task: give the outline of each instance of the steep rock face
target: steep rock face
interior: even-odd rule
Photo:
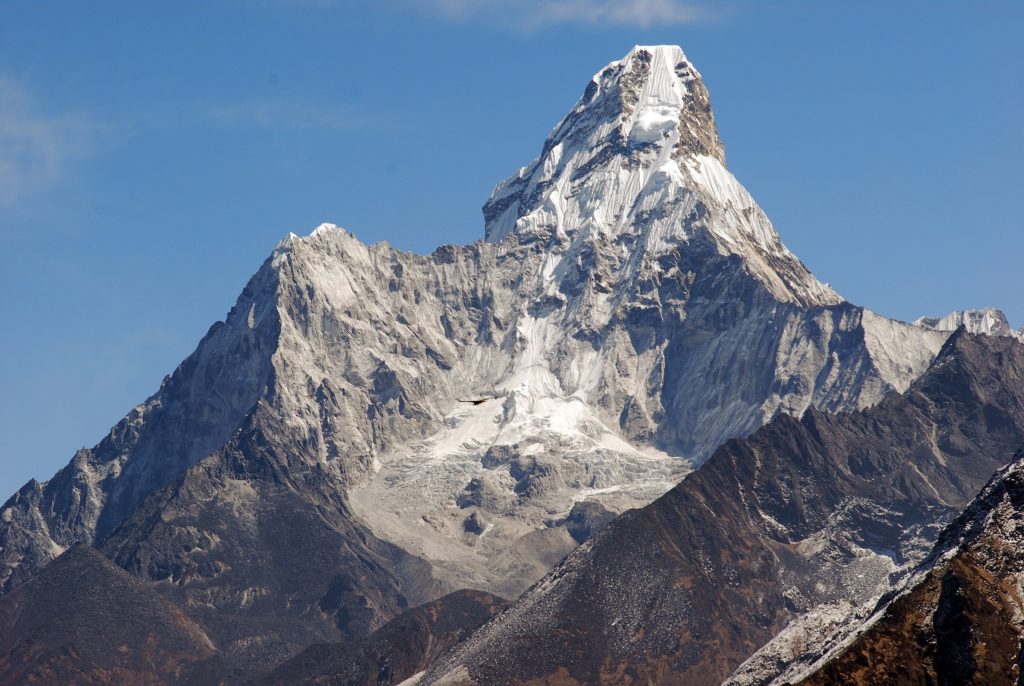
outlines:
[[[1024,600],[1021,593],[1024,571],[1024,451],[998,473],[958,519],[942,534],[934,552],[906,581],[901,589],[885,597],[868,620],[834,636],[814,651],[806,651],[780,682],[812,685],[842,683],[873,685],[911,683],[1011,685],[1020,683],[1024,632]],[[808,667],[808,660],[821,656]]]
[[[829,603],[859,604],[888,589],[890,575],[900,575],[924,557],[939,531],[1024,441],[1024,346],[1010,338],[974,337],[961,331],[953,336],[929,370],[903,395],[891,394],[875,407],[851,414],[826,415],[812,409],[799,421],[784,414],[745,440],[729,441],[698,471],[651,505],[620,517],[579,548],[503,613],[430,670],[421,683],[538,683],[638,683],[717,684],[795,616]]]
[[[132,410],[95,448],[79,450],[68,465],[43,485],[31,480],[3,506],[0,520],[0,590],[8,591],[72,544],[99,542],[143,501],[144,497],[225,443],[270,384],[273,375],[271,359],[279,339],[279,321],[272,297],[278,287],[277,272],[266,265],[249,282],[227,319],[214,325],[189,357],[162,383],[158,393]]]
[[[746,435],[780,412],[850,411],[876,403],[890,390],[902,390],[926,368],[949,334],[887,320],[843,301],[786,250],[763,213],[727,170],[700,75],[677,48],[638,48],[598,74],[531,166],[498,187],[485,208],[487,242],[444,247],[425,257],[362,242],[331,224],[283,241],[245,289],[234,307],[152,397],[44,485],[31,481],[0,509],[0,589],[9,591],[74,542],[98,546],[169,594],[183,597],[191,613],[232,616],[233,628],[209,629],[239,657],[248,645],[293,648],[273,622],[309,623],[308,637],[326,641],[371,630],[407,607],[463,586],[515,597],[576,545],[581,531],[571,512],[576,503],[588,500],[613,513],[641,506],[663,494],[728,438]],[[315,577],[284,559],[263,570],[254,560],[274,559],[287,537],[273,523],[290,512],[302,513],[295,546],[338,545]],[[306,587],[294,603],[275,595],[301,582]]]
[[[487,240],[496,241],[512,233],[522,241],[554,241],[554,262],[574,261],[581,251],[597,248],[615,275],[640,280],[651,273],[651,263],[683,243],[693,252],[740,256],[745,269],[763,283],[778,300],[810,306],[840,303],[842,298],[816,280],[781,242],[764,213],[727,170],[707,91],[698,72],[676,46],[640,47],[595,75],[575,108],[555,128],[538,159],[498,186],[484,208]]]
[[[637,48],[594,76],[578,104],[553,131],[537,160],[498,187],[484,208],[487,241],[495,245],[495,271],[515,265],[500,282],[514,284],[511,299],[496,289],[495,349],[477,347],[472,360],[499,361],[460,397],[482,402],[452,407],[439,431],[422,442],[381,457],[381,469],[371,484],[352,493],[353,507],[378,535],[429,559],[443,575],[512,597],[575,544],[559,526],[575,501],[588,498],[616,512],[644,504],[666,490],[726,438],[748,434],[779,412],[801,413],[810,405],[829,411],[853,410],[876,402],[890,389],[902,390],[924,370],[948,335],[885,319],[847,303],[815,279],[782,244],[767,218],[727,170],[703,83],[679,48]],[[484,522],[479,534],[464,534]]]
[[[263,666],[278,663],[311,643],[359,638],[376,629],[388,619],[445,590],[432,588],[429,565],[374,537],[353,520],[343,501],[344,482],[330,466],[316,461],[317,443],[298,444],[279,435],[283,423],[271,405],[262,402],[228,445],[189,469],[182,477],[153,493],[101,546],[102,553],[139,578],[154,580],[154,588],[182,609],[206,632],[218,651],[226,674],[239,678]]]

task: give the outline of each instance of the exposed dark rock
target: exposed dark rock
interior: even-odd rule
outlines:
[[[589,539],[598,531],[618,516],[604,507],[599,503],[592,501],[580,501],[573,506],[565,522],[566,529],[578,543],[582,543]]]
[[[442,653],[455,645],[507,605],[506,601],[480,591],[458,591],[404,613],[362,640],[349,643],[313,645],[275,669],[260,683],[271,684],[316,684],[326,686],[386,686],[396,684],[422,670]]]
[[[473,512],[463,520],[463,528],[467,533],[479,535],[483,533],[486,529],[487,523],[477,512]]]
[[[205,667],[216,671],[216,666],[202,663],[216,661],[214,646],[202,629],[178,608],[88,546],[78,545],[68,550],[13,592],[0,599],[0,684],[20,685],[83,684],[175,684],[201,678]]]
[[[794,681],[802,686],[823,686],[838,683],[872,686],[911,684],[1011,686],[1022,683],[1021,661],[1024,642],[1024,602],[1019,591],[1024,578],[1024,452],[1005,470],[998,474],[961,517],[944,532],[935,551],[899,592],[886,597],[874,617],[856,632],[851,644],[828,656],[810,676]]]

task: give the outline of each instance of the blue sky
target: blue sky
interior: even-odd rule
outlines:
[[[964,307],[1000,306],[1017,326],[1024,323],[1024,296],[1021,291],[1024,74],[1024,2],[832,2],[769,0],[708,3],[673,0],[421,0],[204,0],[200,2],[0,2],[0,323],[0,489],[3,499],[31,477],[46,479],[81,446],[93,444],[187,355],[212,322],[224,316],[247,279],[286,232],[306,233],[322,221],[338,222],[362,238],[425,253],[441,243],[473,241],[482,235],[480,207],[493,185],[535,156],[548,132],[582,92],[591,74],[637,44],[680,43],[708,83],[731,169],[762,204],[791,249],[849,300],[902,320]]]

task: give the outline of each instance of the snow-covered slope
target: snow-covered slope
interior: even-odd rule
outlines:
[[[362,242],[333,224],[283,241],[245,289],[233,309],[154,395],[46,484],[30,483],[5,505],[0,516],[0,583],[8,590],[75,541],[101,545],[148,498],[231,441],[241,441],[257,419],[275,454],[327,481],[343,497],[334,504],[314,502],[431,565],[432,577],[402,588],[413,602],[454,587],[471,586],[514,597],[577,544],[588,518],[643,505],[668,489],[728,438],[746,435],[780,412],[799,415],[812,406],[831,411],[855,410],[875,403],[891,390],[902,390],[926,368],[949,334],[888,320],[848,303],[820,282],[785,248],[767,218],[727,169],[703,81],[682,51],[674,47],[638,47],[597,74],[532,164],[498,187],[484,208],[487,240],[468,246],[444,246],[425,257]],[[260,508],[249,491],[238,490],[218,538]]]
[[[809,305],[837,304],[842,298],[815,279],[784,246],[766,216],[724,165],[725,157],[711,111],[708,93],[695,67],[677,46],[636,47],[624,59],[610,64],[594,76],[578,104],[553,130],[539,158],[497,187],[484,208],[487,240],[497,241],[512,233],[522,240],[543,240],[556,249],[551,270],[555,285],[568,274],[557,267],[597,240],[606,241],[625,257],[621,270],[633,274],[684,244],[694,251],[710,250],[742,258],[744,267],[781,301]]]
[[[353,507],[377,534],[431,560],[464,582],[512,596],[576,543],[549,525],[565,519],[576,501],[595,499],[614,512],[644,504],[663,492],[727,438],[747,434],[780,411],[801,413],[812,404],[830,410],[851,410],[874,403],[890,389],[903,390],[928,364],[948,335],[894,322],[849,305],[819,281],[785,248],[766,216],[723,164],[724,159],[703,81],[678,47],[638,47],[594,76],[580,101],[553,131],[537,160],[497,187],[484,208],[487,241],[496,245],[498,270],[515,261],[505,279],[516,288],[511,297],[496,292],[492,301],[507,313],[507,328],[497,350],[477,349],[472,355],[499,364],[473,376],[477,381],[461,398],[484,400],[478,405],[460,403],[446,414],[441,431],[381,458],[381,470],[369,486],[352,492]],[[495,573],[515,582],[494,587]]]

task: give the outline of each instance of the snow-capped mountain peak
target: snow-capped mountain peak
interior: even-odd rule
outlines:
[[[484,207],[486,240],[496,242],[514,234],[520,243],[542,241],[554,252],[571,254],[601,243],[631,259],[623,259],[620,275],[632,276],[644,255],[654,259],[685,245],[691,254],[737,255],[746,267],[779,300],[808,304],[835,304],[842,298],[818,280],[783,245],[767,217],[724,165],[725,158],[704,83],[681,49],[675,46],[636,47],[625,57],[608,65],[592,78],[579,102],[553,130],[538,159],[498,186]]]
[[[623,59],[613,62],[594,75],[583,96],[572,111],[556,128],[551,137],[554,142],[562,142],[610,125],[628,141],[634,144],[657,144],[662,147],[669,143],[675,143],[685,115],[690,114],[689,128],[702,139],[699,144],[689,146],[689,152],[710,155],[724,163],[724,154],[709,105],[708,97],[699,73],[678,46],[636,46]]]

